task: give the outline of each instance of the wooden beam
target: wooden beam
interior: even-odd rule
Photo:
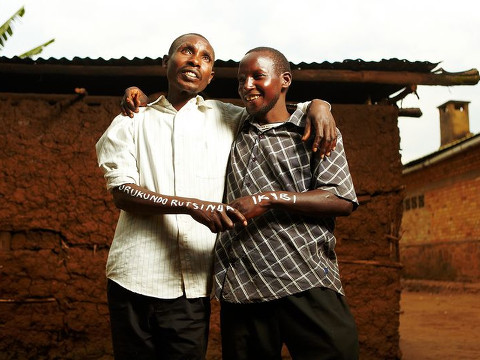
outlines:
[[[316,70],[308,69],[303,70],[292,70],[293,81],[306,81],[344,83],[371,83],[401,85],[408,86],[412,84],[421,85],[439,85],[443,86],[462,85],[476,85],[480,80],[478,69],[472,69],[467,71],[455,73],[449,73],[442,70],[438,73],[421,73],[401,71],[376,71],[366,70],[362,71],[344,70],[326,70],[320,69]],[[217,68],[215,71],[217,77],[228,78],[237,78],[237,70],[232,68]]]
[[[421,109],[417,108],[400,108],[398,111],[398,116],[401,117],[411,117],[418,118],[422,116],[422,112]]]
[[[166,69],[160,65],[136,66],[109,66],[87,65],[70,65],[48,64],[0,64],[0,73],[10,73],[34,75],[34,74],[49,75],[63,75],[70,76],[74,75],[87,76],[112,76],[116,77],[121,76],[166,76]]]
[[[294,81],[344,83],[370,83],[400,85],[407,86],[411,84],[422,85],[438,85],[442,86],[465,85],[476,85],[480,80],[479,71],[475,69],[456,73],[450,73],[443,70],[433,73],[423,73],[400,71],[377,71],[365,70],[361,71],[343,70],[305,69],[305,70],[292,70]],[[89,76],[102,76],[106,77],[113,76],[166,76],[165,68],[160,65],[134,66],[114,66],[80,65],[38,64],[0,64],[0,73],[33,74],[39,74],[43,75],[50,74],[70,76],[74,75]],[[216,78],[237,78],[237,68],[215,68]]]
[[[480,79],[479,72],[475,68],[467,71],[458,73],[419,73],[400,71],[362,71],[340,70],[301,70],[293,71],[293,77],[294,81],[310,81],[333,82],[373,83],[403,85],[407,86],[411,84],[422,85],[439,85],[443,86],[462,85],[476,85]]]

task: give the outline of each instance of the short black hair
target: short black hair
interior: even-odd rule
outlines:
[[[213,45],[212,47],[208,39],[204,36],[200,34],[196,33],[187,33],[177,37],[172,43],[169,49],[168,54],[170,56],[172,56],[173,53],[178,46],[182,39],[187,36],[197,36],[203,38],[212,48],[212,52],[213,50]],[[213,55],[214,56],[215,56],[214,52]]]
[[[291,73],[291,67],[289,62],[282,52],[270,47],[257,47],[248,51],[245,55],[255,52],[266,52],[270,54],[274,64],[274,68],[278,75],[287,72]]]

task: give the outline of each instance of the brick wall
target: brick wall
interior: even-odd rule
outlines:
[[[97,166],[94,145],[118,111],[119,98],[105,97],[87,97],[81,100],[71,96],[0,94],[0,198],[2,202],[0,209],[0,320],[2,335],[0,339],[0,359],[112,359],[110,334],[105,292],[105,263],[118,214],[106,190],[102,174]],[[402,201],[397,110],[390,106],[339,106],[334,106],[334,114],[345,138],[345,146],[357,192],[361,200],[361,207],[349,217],[339,219],[337,231],[340,264],[347,297],[359,329],[362,359],[394,359],[398,357],[398,322],[400,287],[400,270],[395,246],[401,219]],[[218,309],[214,306],[208,359],[219,359]]]
[[[480,280],[480,144],[418,171],[409,173],[403,176],[406,187],[405,211],[403,215],[401,248],[402,260],[405,266],[404,276],[410,278],[472,282]],[[411,205],[416,198],[415,208]]]

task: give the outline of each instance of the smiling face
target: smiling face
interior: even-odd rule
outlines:
[[[291,76],[289,72],[282,73],[276,69],[274,60],[269,52],[265,51],[253,51],[244,56],[239,65],[238,76],[238,92],[249,114],[254,116],[261,121],[267,121],[267,117],[276,121],[282,121],[286,111],[285,104],[285,95],[291,80]],[[279,102],[281,95],[283,101]]]
[[[187,34],[176,39],[173,43],[168,55],[165,59],[165,63],[167,68],[167,77],[169,84],[168,96],[173,98],[177,97],[181,94],[192,97],[203,91],[213,78],[214,51],[209,42],[204,38],[198,35],[192,34]]]

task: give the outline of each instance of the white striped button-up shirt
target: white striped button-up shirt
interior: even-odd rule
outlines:
[[[217,202],[222,202],[226,169],[231,145],[240,123],[246,115],[244,109],[217,101],[204,99],[199,96],[190,100],[178,113],[163,96],[136,114],[133,119],[121,115],[116,117],[96,145],[99,165],[104,172],[108,190],[124,184],[132,183],[161,194],[202,199]],[[176,298],[185,293],[188,298],[209,296],[211,292],[213,252],[216,236],[205,226],[195,221],[188,215],[175,215],[143,216],[121,211],[106,265],[107,277],[129,290],[143,295],[167,299]]]

